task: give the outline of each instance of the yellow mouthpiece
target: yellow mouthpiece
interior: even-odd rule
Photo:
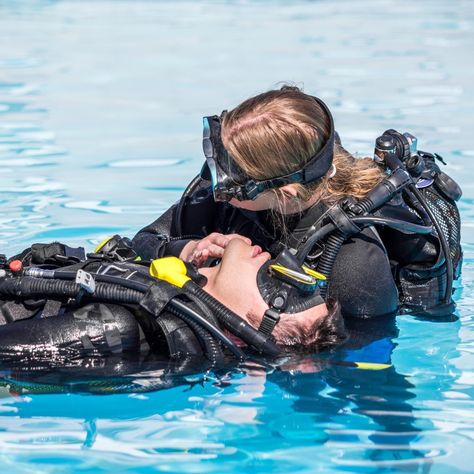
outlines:
[[[153,260],[150,265],[150,275],[157,279],[163,280],[177,287],[182,288],[191,278],[187,274],[187,269],[185,263],[180,259],[176,257],[166,257]]]

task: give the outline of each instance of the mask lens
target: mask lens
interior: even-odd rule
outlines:
[[[230,178],[231,174],[223,169],[218,160],[220,155],[224,150],[220,140],[220,122],[218,116],[212,117],[203,117],[203,140],[202,144],[207,166],[211,177],[212,189],[215,201],[230,201],[234,195],[231,184],[234,181]]]
[[[216,164],[214,159],[210,158],[206,158],[207,165],[209,169],[211,177],[212,188],[213,190],[214,191],[218,184],[218,178]]]
[[[213,158],[214,153],[214,149],[211,138],[211,131],[209,121],[207,117],[204,117],[203,120],[203,142],[202,142],[204,154],[207,160],[208,159]]]
[[[203,120],[203,143],[202,141],[203,150],[206,160],[207,166],[209,170],[210,175],[213,194],[216,201],[221,200],[228,200],[226,199],[222,199],[220,191],[218,165],[216,161],[215,152],[215,148],[212,140],[211,125],[208,117],[204,117]]]

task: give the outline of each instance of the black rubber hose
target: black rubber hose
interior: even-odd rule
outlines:
[[[391,175],[385,178],[381,181],[361,199],[356,202],[356,206],[360,210],[354,214],[360,214],[373,212],[392,199],[395,194],[404,189],[413,182],[411,177],[405,169],[398,167],[393,171]],[[400,162],[400,166],[404,165]]]
[[[215,327],[220,327],[218,321],[212,312],[200,299],[193,295],[189,294],[185,295],[195,304],[203,315],[204,318],[208,321]]]
[[[28,277],[6,279],[0,280],[0,294],[16,297],[35,298],[39,297],[52,296],[66,298],[74,298],[81,295],[90,299],[107,302],[122,304],[137,304],[143,296],[141,292],[121,286],[99,283],[97,283],[93,296],[85,293],[81,286],[72,281],[60,280],[51,280]]]
[[[445,236],[436,218],[421,192],[419,190],[413,182],[411,182],[405,187],[412,192],[426,212],[436,230],[445,257],[447,277],[445,296],[443,302],[445,304],[450,304],[451,300],[454,275],[453,264],[451,259],[449,246]],[[400,161],[398,157],[393,156],[390,162],[387,161],[387,165],[393,170],[392,176],[401,168],[405,168],[405,165]]]
[[[326,285],[320,288],[321,297],[325,298],[327,294],[333,267],[338,254],[342,245],[347,238],[342,232],[338,230],[328,238],[325,246],[325,250],[321,258],[317,267],[318,272],[326,276],[327,280]],[[368,217],[357,217],[351,218],[351,222],[361,227],[369,225],[385,225],[400,230],[422,234],[432,234],[434,229],[430,226],[421,226],[394,219],[388,219],[376,217]]]
[[[447,304],[451,303],[453,281],[454,277],[453,263],[451,257],[449,246],[443,231],[436,217],[433,213],[422,194],[416,186],[412,184],[409,188],[422,205],[432,222],[436,230],[445,257],[447,277],[445,297],[444,298],[443,303]]]
[[[365,225],[383,225],[400,230],[421,234],[433,234],[433,227],[429,226],[423,226],[406,222],[400,220],[368,216],[351,218],[351,221],[355,224],[362,227]],[[316,243],[325,238],[330,233],[336,229],[335,223],[328,223],[312,235],[297,252],[296,257],[299,263],[303,264],[308,254]]]
[[[53,296],[67,298],[72,298],[76,297],[83,291],[80,285],[74,282],[66,280],[43,279],[30,277],[23,277],[21,278],[3,279],[0,283],[0,294],[7,296],[22,297],[36,297]],[[143,291],[139,291],[121,286],[98,282],[93,294],[82,293],[84,298],[94,301],[99,301],[122,304],[138,304],[143,296]],[[226,346],[239,359],[244,360],[245,356],[225,334],[196,312],[187,307],[182,301],[172,299],[169,304],[185,313],[203,327]],[[116,279],[125,284],[137,283],[133,286],[142,286],[145,292],[148,286],[138,282],[134,282],[116,277],[108,277],[108,279]]]
[[[241,339],[251,347],[260,352],[272,356],[277,356],[282,351],[271,338],[258,331],[237,315],[193,282],[189,281],[184,285],[183,289],[193,295],[197,297],[213,311],[221,324],[232,333]]]
[[[346,237],[340,230],[336,230],[327,240],[325,246],[325,250],[322,255],[317,267],[317,271],[321,273],[326,276],[327,280],[325,286],[321,287],[320,292],[321,295],[324,299],[326,297],[330,281],[330,277],[332,273],[332,269],[340,249],[346,238]]]
[[[331,275],[333,266],[338,253],[347,236],[337,228],[335,224],[326,224],[311,237],[297,253],[298,260],[302,263],[316,242],[322,239],[329,233],[335,230],[333,234],[329,236],[326,242],[324,251],[317,267],[318,271],[326,276],[328,280],[327,285],[321,288],[321,296],[326,297],[328,289],[329,280]],[[380,207],[391,199],[398,192],[410,185],[411,181],[410,175],[403,169],[396,168],[389,177],[384,179],[363,198],[357,201],[355,206],[359,208],[359,213],[367,213],[372,212]],[[355,223],[352,216],[349,215],[351,221]]]
[[[11,296],[37,297],[52,296],[57,296],[69,298],[76,297],[81,291],[81,286],[69,280],[76,277],[76,272],[55,272],[55,277],[66,278],[62,280],[27,277],[17,278],[0,281],[0,294]],[[108,284],[97,283],[93,294],[83,294],[90,300],[98,300],[113,303],[138,304],[150,285],[113,276],[92,274],[96,280],[102,280]],[[190,309],[188,315],[224,344],[238,359],[245,360],[245,354],[224,334],[200,315]],[[169,302],[179,309],[188,308],[185,304],[176,299]]]
[[[152,282],[148,285],[134,280],[126,279],[122,277],[100,274],[95,273],[91,273],[95,281],[109,283],[117,285],[134,290],[139,291],[143,293],[147,291]],[[61,280],[75,280],[77,276],[77,271],[54,271],[54,278]]]
[[[275,344],[273,340],[259,332],[217,300],[200,288],[196,283],[189,281],[183,289],[187,290],[191,295],[194,295],[210,308],[224,327],[255,349],[260,352],[273,356],[278,355],[281,351],[279,347]],[[130,291],[135,291],[147,292],[149,285],[117,277],[92,273],[98,282],[102,280],[106,282],[119,284],[127,287],[131,287]],[[76,278],[76,272],[54,272],[54,276],[60,278]],[[229,340],[228,341],[234,346],[233,350],[226,344],[234,354],[236,346]],[[243,356],[243,352],[239,350],[239,358]],[[49,281],[39,279],[39,281]]]
[[[336,228],[335,224],[331,222],[325,225],[318,230],[314,232],[311,236],[297,252],[296,257],[299,263],[302,265],[315,244],[326,237],[329,233],[333,232]]]
[[[213,366],[220,365],[223,363],[224,359],[223,353],[219,346],[217,340],[191,317],[176,307],[168,304],[168,311],[181,319],[191,328],[198,339],[206,356]]]
[[[408,188],[404,190],[405,196],[405,198],[409,205],[416,211],[423,221],[425,225],[432,225],[431,220],[426,212],[424,208],[419,201],[414,195]]]
[[[210,322],[198,314],[199,313],[193,311],[187,315],[192,318],[209,332],[228,348],[236,357],[242,360],[245,359],[245,355],[225,334],[220,331],[212,314],[208,314],[208,319],[212,320]],[[102,281],[114,284],[118,284],[131,289],[139,291],[143,293],[147,291],[150,286],[143,283],[118,277],[93,273],[92,274],[96,281]],[[60,272],[58,271],[54,273],[55,277],[60,278],[75,279],[77,272]],[[205,314],[207,312],[205,306],[200,304],[200,300],[197,298],[195,302]],[[182,303],[177,300],[171,300],[170,303],[176,307]],[[181,311],[183,311],[183,307],[181,307]]]
[[[220,328],[219,324],[212,311],[196,297],[193,295],[187,294],[187,296],[197,307],[204,319],[205,319],[210,323],[212,327],[219,329]],[[236,346],[234,342],[227,338],[223,332],[219,332],[219,334],[225,336],[225,342],[219,337],[220,341],[231,350],[234,355],[239,358],[239,353],[243,357],[245,357],[244,353]],[[225,357],[221,350],[222,357]],[[216,344],[215,338],[214,340],[214,344]],[[226,344],[228,340],[230,344]],[[218,346],[218,347],[220,351],[220,346]]]
[[[201,181],[202,179],[200,173],[191,181],[183,193],[179,202],[176,209],[175,226],[176,224],[176,232],[179,236],[182,234],[182,215],[185,203],[188,196],[192,194]]]
[[[433,226],[424,226],[400,220],[396,219],[367,216],[362,217],[357,217],[351,218],[351,222],[361,227],[372,225],[380,225],[392,228],[398,230],[411,233],[424,235],[429,234],[434,234],[434,230]]]
[[[199,324],[215,337],[219,340],[239,359],[244,360],[246,355],[218,328],[214,326],[210,323],[198,313],[190,308],[184,303],[176,299],[172,299],[169,304],[175,309],[184,313],[188,316],[193,318],[193,320]]]

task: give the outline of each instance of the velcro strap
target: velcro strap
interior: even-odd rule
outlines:
[[[32,263],[38,264],[42,264],[58,255],[64,255],[64,245],[58,242],[48,244],[34,244],[31,246],[32,256]]]
[[[42,244],[36,243],[31,246],[31,262],[35,264],[54,263],[66,263],[79,262],[85,259],[85,251],[83,247],[73,248],[58,242],[54,242],[50,244]]]
[[[280,312],[272,308],[270,308],[265,311],[262,320],[258,329],[258,331],[264,334],[270,336],[273,331],[280,318]]]

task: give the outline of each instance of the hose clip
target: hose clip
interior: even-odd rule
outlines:
[[[91,274],[81,269],[77,271],[75,283],[81,286],[81,291],[91,294],[95,293],[96,284],[95,280]]]

